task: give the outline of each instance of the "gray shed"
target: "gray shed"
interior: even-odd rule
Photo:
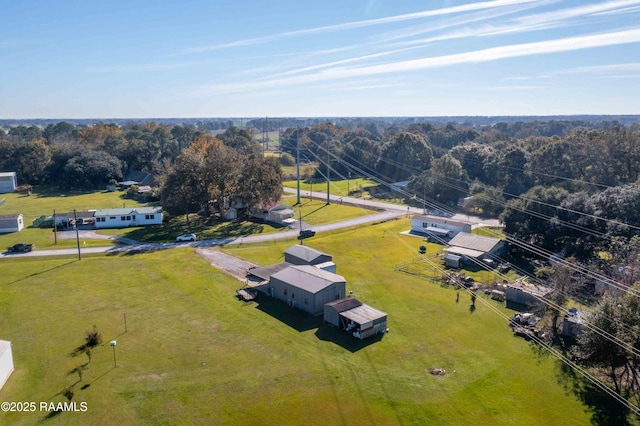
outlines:
[[[268,295],[283,301],[294,307],[315,315],[322,315],[324,308],[324,304],[345,297],[346,283],[344,277],[309,265],[292,265],[270,276],[268,287]]]
[[[284,261],[296,265],[317,265],[332,261],[332,256],[307,246],[301,245],[293,245],[284,251]]]
[[[354,298],[345,298],[325,304],[324,311],[324,320],[329,323],[336,326],[340,329],[352,333],[353,336],[360,339],[364,339],[373,335],[384,333],[387,328],[387,314],[363,303]]]

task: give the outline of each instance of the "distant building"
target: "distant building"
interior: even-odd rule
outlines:
[[[464,232],[459,232],[454,238],[449,241],[449,247],[444,249],[447,253],[461,256],[463,260],[477,259],[475,260],[491,259],[504,256],[506,253],[506,243],[498,238],[494,238],[477,235]]]
[[[293,218],[295,213],[292,207],[283,204],[275,203],[268,206],[257,207],[251,212],[252,216],[260,219],[266,221],[284,225],[289,225],[295,222]]]
[[[354,298],[345,298],[330,302],[324,305],[324,318],[325,322],[352,333],[355,338],[364,339],[373,335],[385,333],[387,328],[387,314],[360,302]]]
[[[568,312],[564,317],[563,322],[562,335],[566,337],[570,337],[577,338],[582,330],[582,326],[585,316],[585,312],[577,309],[578,308],[569,308]]]
[[[518,305],[531,306],[538,304],[543,303],[541,300],[551,293],[552,289],[548,287],[536,285],[522,281],[518,281],[507,285],[506,293],[505,297],[507,302],[518,304]]]
[[[298,245],[293,245],[284,252],[284,261],[295,265],[312,265],[324,270],[335,273],[336,269],[335,263],[333,263],[331,255],[321,252],[308,246]]]
[[[269,295],[283,301],[296,308],[307,312],[313,315],[323,314],[324,304],[345,297],[346,285],[344,277],[309,265],[291,265],[271,275],[268,286],[260,287],[261,292],[267,290]]]
[[[133,226],[144,226],[149,225],[162,224],[163,216],[162,207],[137,207],[133,208],[99,209],[94,211],[95,229],[110,228],[123,228]]]
[[[0,215],[0,233],[8,233],[17,232],[21,231],[24,227],[24,222],[22,214],[10,214],[8,215]]]
[[[426,215],[417,215],[412,217],[411,222],[411,232],[448,239],[456,236],[458,233],[462,232],[471,233],[471,223],[463,221],[458,221],[443,217]]]
[[[0,390],[6,382],[13,371],[14,370],[14,366],[12,354],[11,342],[3,340],[0,340]]]
[[[0,172],[0,193],[8,193],[15,192],[17,187],[17,176],[16,172]]]

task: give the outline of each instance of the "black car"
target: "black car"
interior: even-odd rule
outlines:
[[[312,237],[315,235],[315,231],[308,229],[304,230],[301,230],[298,238],[300,239]]]

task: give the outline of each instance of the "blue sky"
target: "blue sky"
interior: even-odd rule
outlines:
[[[280,1],[112,1],[108,2],[1,0],[2,22],[0,33],[0,118],[218,117],[520,115],[595,114],[640,114],[640,0],[582,1],[531,0],[441,1],[366,0]]]

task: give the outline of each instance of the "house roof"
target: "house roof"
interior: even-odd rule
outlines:
[[[480,251],[484,253],[491,252],[501,241],[500,239],[461,232],[456,235],[449,243],[450,248],[457,247],[476,251]],[[453,250],[447,250],[451,252]]]
[[[377,319],[386,317],[387,314],[372,307],[365,304],[362,305],[343,312],[341,312],[341,316],[349,319],[358,324],[364,324],[373,321]]]
[[[363,305],[358,299],[351,297],[349,298],[345,298],[336,300],[325,304],[325,306],[328,306],[340,313],[354,308]]]
[[[113,216],[135,214],[157,214],[162,212],[162,207],[144,207],[126,208],[104,209],[99,209],[95,210],[95,216]]]
[[[517,281],[507,285],[507,289],[511,288],[538,297],[543,297],[553,291],[551,288],[545,286],[541,286],[522,281]]]
[[[470,222],[448,219],[450,218],[436,216],[426,215],[417,215],[412,218],[412,222],[414,220],[439,224],[443,224],[460,227],[464,227],[471,224]]]
[[[321,252],[308,246],[298,245],[294,245],[285,250],[285,253],[303,260],[310,263],[322,256],[326,256],[332,259],[331,255]]]
[[[123,183],[126,184],[129,182],[134,182],[131,184],[144,184],[148,185],[151,183],[152,177],[150,173],[139,171],[130,171],[125,178]]]
[[[291,216],[295,213],[293,209],[289,208],[285,208],[283,209],[271,210],[271,213],[275,215],[284,216]]]
[[[293,286],[312,293],[316,293],[336,283],[345,283],[344,277],[315,267],[310,265],[292,265],[272,275],[272,277],[289,284]]]
[[[0,172],[0,177],[12,177],[16,175],[16,172]]]

